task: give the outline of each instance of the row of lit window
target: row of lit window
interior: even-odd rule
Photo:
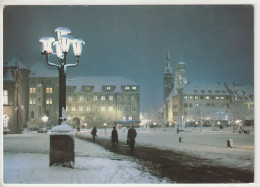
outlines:
[[[105,101],[107,98],[106,96],[101,96],[100,99],[101,101]],[[112,101],[114,100],[114,96],[109,96],[108,95],[108,100]],[[93,98],[94,101],[97,101],[98,100],[98,96],[96,94]],[[72,96],[68,96],[68,101],[72,101],[73,99],[73,97]],[[79,99],[80,101],[84,101],[84,96],[80,96]],[[134,101],[136,100],[136,97],[135,96],[131,96],[131,100]],[[91,100],[91,97],[86,97],[86,100],[89,101]],[[128,100],[128,96],[124,96],[124,100]],[[118,96],[118,100],[122,100],[122,97],[120,96]]]
[[[36,88],[30,88],[30,92],[31,94],[36,93]],[[53,93],[52,88],[46,88],[46,93]],[[40,93],[40,90],[39,91]]]
[[[123,119],[124,121],[127,120],[128,117],[128,120],[133,120],[133,117],[129,117],[123,116]],[[83,116],[82,115],[81,120],[84,120],[86,118]],[[68,120],[71,120],[72,119],[69,115],[68,118]]]
[[[132,90],[136,90],[137,88],[138,87],[134,86],[133,85]],[[131,88],[128,86],[126,86],[125,89],[128,90]]]
[[[36,99],[34,98],[30,98],[29,100],[29,104],[32,105],[32,104],[36,104]],[[46,103],[47,105],[52,104],[53,104],[52,99],[53,98],[46,98]]]
[[[220,100],[218,99],[224,100],[225,98],[225,96],[184,96],[184,99],[205,99],[210,100],[208,99],[214,100],[212,99]],[[226,96],[226,99],[229,99],[229,96]]]
[[[104,111],[108,110],[109,111],[114,111],[114,107],[112,106],[107,107],[105,106],[101,106],[100,109],[100,111]],[[136,111],[136,107],[134,106],[130,106],[130,110],[132,111]],[[74,105],[72,108],[71,106],[71,111],[74,112],[76,111],[76,107]],[[86,109],[87,112],[90,112],[91,111],[91,107],[87,106]],[[122,111],[122,106],[118,106],[117,109],[117,111]],[[81,107],[78,107],[78,111],[83,111],[83,107],[79,106]],[[124,108],[125,111],[128,111],[128,107],[126,105]],[[66,110],[69,111],[69,107],[67,107]],[[97,109],[96,110],[97,112]]]

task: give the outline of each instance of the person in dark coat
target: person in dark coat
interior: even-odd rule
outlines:
[[[118,133],[116,129],[116,127],[113,127],[112,133],[111,136],[112,147],[116,147],[118,143]]]
[[[131,127],[128,131],[127,138],[129,141],[129,146],[131,150],[132,153],[134,153],[134,149],[135,139],[137,135],[137,133],[134,127],[134,125],[131,125]]]
[[[93,137],[93,142],[95,142],[95,136],[97,136],[97,130],[95,125],[93,129],[92,128],[91,134]]]

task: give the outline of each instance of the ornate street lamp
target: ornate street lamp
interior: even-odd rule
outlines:
[[[41,54],[46,56],[46,62],[48,65],[57,67],[59,70],[59,115],[58,124],[60,125],[63,119],[62,118],[62,108],[66,109],[66,76],[67,68],[77,66],[79,62],[79,58],[81,55],[82,49],[82,45],[86,43],[83,40],[79,39],[74,39],[72,36],[68,35],[72,31],[68,28],[64,27],[59,27],[54,30],[57,34],[57,40],[56,42],[54,37],[43,37],[39,40],[42,44],[42,49]],[[67,64],[67,55],[69,51],[70,45],[74,45],[73,46],[74,55],[76,59],[76,63],[72,64]],[[59,63],[57,64],[49,62],[49,55],[51,54],[56,55],[59,61]],[[54,53],[52,49],[52,45],[56,46],[55,47],[56,53]]]
[[[46,56],[46,63],[51,66],[58,68],[59,72],[59,114],[58,125],[52,128],[53,133],[50,136],[50,159],[49,166],[52,166],[54,164],[60,164],[66,167],[74,167],[75,158],[74,149],[74,136],[71,136],[71,132],[74,130],[66,123],[67,114],[66,113],[66,73],[68,68],[71,67],[77,66],[79,62],[79,58],[82,50],[82,46],[85,42],[79,39],[74,39],[72,36],[68,35],[72,31],[68,28],[64,27],[58,27],[55,31],[57,34],[57,41],[52,37],[44,37],[39,40],[42,44],[42,49],[41,54]],[[72,64],[67,64],[67,55],[69,51],[70,45],[73,45],[73,49],[76,63]],[[49,55],[56,55],[58,59],[58,64],[49,62]],[[55,54],[52,49],[52,45],[55,46]]]

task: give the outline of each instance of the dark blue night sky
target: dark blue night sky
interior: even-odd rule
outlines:
[[[18,57],[23,64],[29,67],[38,60],[45,61],[45,57],[40,54],[41,48],[39,38],[46,36],[56,37],[54,29],[60,26],[71,28],[73,37],[83,39],[86,43],[83,48],[82,56],[78,67],[69,69],[68,75],[93,76],[122,76],[132,79],[141,85],[141,111],[147,110],[151,107],[158,108],[163,105],[163,77],[168,49],[171,57],[171,67],[181,60],[187,64],[187,77],[190,82],[234,82],[244,84],[254,84],[254,11],[253,6],[242,5],[224,6],[196,6],[48,6],[7,6],[4,10],[4,61],[8,61],[14,56]],[[73,55],[69,59],[74,60]],[[53,57],[52,62],[57,61]]]

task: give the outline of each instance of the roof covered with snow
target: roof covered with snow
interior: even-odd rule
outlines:
[[[21,69],[30,69],[28,68],[21,62],[20,61],[17,57],[13,56],[15,57],[10,58],[12,59],[10,60],[6,63],[3,65],[6,67],[13,67],[17,66]]]
[[[6,69],[8,70],[4,73],[3,80],[6,81],[11,82],[15,82],[13,75],[10,69]]]
[[[234,99],[240,101],[253,100],[254,92],[254,86],[252,85],[245,85],[231,84],[227,84],[227,88],[230,93],[232,97],[232,99]]]
[[[239,100],[239,98],[244,101],[248,99],[249,101],[251,96],[255,95],[254,94],[254,86],[252,85],[237,85],[233,84],[217,83],[210,83],[194,82],[190,83],[190,81],[188,84],[184,86],[182,94],[185,95],[231,95],[234,99],[236,96]],[[168,102],[172,97],[177,96],[177,92],[174,88],[167,98]]]
[[[58,72],[57,68],[53,67],[47,65],[46,62],[39,61],[37,62],[30,67],[30,71],[31,71],[29,76],[32,77],[58,77]]]
[[[81,92],[82,90],[82,86],[94,86],[93,92],[102,92],[102,86],[115,86],[115,92],[120,92],[121,90],[121,86],[124,85],[134,86],[138,86],[138,84],[134,81],[131,79],[126,79],[125,77],[115,76],[90,76],[88,77],[79,77],[67,78],[67,86],[76,86],[76,90],[75,88],[74,92]]]

